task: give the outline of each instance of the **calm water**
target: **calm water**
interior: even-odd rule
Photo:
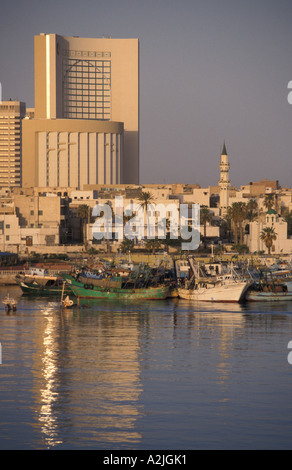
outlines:
[[[0,449],[101,449],[105,450],[200,449],[292,449],[292,366],[288,362],[288,344],[292,337],[292,304],[239,306],[227,304],[197,304],[177,299],[164,301],[132,304],[100,303],[61,313],[55,300],[24,298],[19,288],[0,288],[0,299],[8,292],[19,298],[18,311],[8,315],[0,305],[0,341],[2,348],[2,363],[0,367]]]

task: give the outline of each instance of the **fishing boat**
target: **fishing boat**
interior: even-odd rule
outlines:
[[[254,283],[253,288],[253,292],[269,293],[274,290],[275,290],[274,294],[280,294],[283,298],[282,291],[287,294],[292,295],[292,272],[291,267],[283,267],[287,265],[274,264],[263,269],[258,269],[258,276],[259,280]],[[252,298],[256,294],[251,294]],[[271,298],[272,296],[269,294]],[[277,296],[274,297],[277,298]]]
[[[240,303],[245,300],[245,296],[249,285],[246,281],[228,281],[221,280],[215,281],[206,282],[198,281],[193,287],[187,288],[178,288],[178,296],[183,299],[200,301],[211,302],[235,302]]]
[[[15,276],[16,281],[24,281],[28,283],[34,281],[38,282],[39,285],[44,285],[46,284],[48,280],[56,280],[58,276],[56,275],[50,275],[47,269],[41,268],[29,268],[31,269],[27,272],[21,272]]]
[[[18,285],[21,289],[24,294],[35,295],[41,295],[45,296],[52,295],[60,295],[62,291],[64,280],[58,276],[45,276],[43,277],[32,277],[34,278],[28,277],[23,278],[19,277],[16,277],[16,281]],[[65,285],[65,293],[68,294],[70,293],[70,289]]]
[[[85,283],[78,281],[72,276],[63,274],[63,278],[65,279],[68,286],[76,297],[79,299],[96,299],[119,300],[156,300],[165,299],[168,297],[169,287],[163,284],[158,286],[149,285],[143,287],[137,283],[131,283],[115,281],[120,284],[114,286],[109,283],[114,281],[108,281],[108,284],[104,286]]]
[[[201,277],[199,266],[195,267],[192,259],[189,259],[194,274],[190,280],[185,280],[185,286],[178,287],[178,296],[183,299],[207,302],[231,302],[240,303],[245,300],[246,293],[250,285],[250,280],[245,280],[235,276],[234,273],[225,274],[218,276]]]
[[[252,284],[249,288],[246,295],[246,301],[253,301],[262,302],[266,301],[270,302],[281,301],[292,301],[292,292],[288,288],[287,284],[285,282],[269,281],[260,281]]]

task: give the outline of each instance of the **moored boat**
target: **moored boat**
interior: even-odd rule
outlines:
[[[208,302],[232,302],[239,303],[244,302],[247,291],[250,285],[250,280],[246,280],[236,275],[231,269],[229,272],[211,275],[206,275],[206,269],[202,270],[199,265],[195,266],[193,259],[189,257],[189,261],[194,275],[189,280],[185,279],[185,285],[178,287],[178,296],[184,299]],[[222,270],[218,270],[219,273]]]
[[[56,276],[50,276],[39,279],[37,277],[33,278],[16,278],[16,282],[21,289],[24,294],[48,296],[49,295],[60,295],[62,292],[64,281],[63,279]],[[68,294],[72,291],[65,285],[65,293]]]
[[[74,277],[67,275],[63,275],[63,277],[66,281],[67,285],[78,299],[96,299],[119,300],[159,300],[168,298],[169,287],[165,285],[140,287],[128,286],[126,284],[119,287],[103,286],[96,286],[92,284],[85,284],[74,279]]]
[[[292,301],[292,292],[288,289],[287,284],[284,282],[264,281],[266,282],[256,282],[251,285],[247,292],[246,297],[246,301],[255,301],[259,302],[270,301],[268,302],[277,301]]]
[[[249,283],[242,281],[230,281],[226,282],[222,281],[206,282],[199,282],[195,284],[193,288],[178,288],[178,296],[184,299],[200,301],[211,302],[233,302],[240,303],[245,300],[245,295],[248,289]]]
[[[46,285],[48,281],[55,281],[59,278],[58,277],[57,275],[50,275],[48,271],[46,269],[42,268],[32,268],[27,272],[17,274],[15,278],[17,283],[21,281],[28,283],[36,282],[40,285]]]

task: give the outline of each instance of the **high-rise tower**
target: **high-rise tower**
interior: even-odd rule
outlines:
[[[0,104],[0,186],[14,187],[15,186],[21,186],[22,166],[21,152],[22,146],[22,121],[25,116],[26,111],[26,107],[25,103],[18,101],[2,101]]]
[[[225,141],[223,147],[221,154],[221,158],[219,167],[220,171],[220,178],[219,182],[220,194],[220,213],[223,217],[227,212],[229,204],[229,194],[230,184],[229,173],[230,165],[228,161],[228,153],[227,155]]]
[[[35,112],[34,119],[24,125],[24,153],[23,157],[25,161],[23,179],[25,186],[39,186],[43,180],[52,185],[54,180],[61,185],[62,180],[75,187],[77,178],[79,188],[84,184],[118,184],[122,183],[137,184],[139,180],[139,39],[90,38],[68,37],[52,34],[41,34],[35,37]],[[76,178],[70,176],[74,164],[76,172]],[[46,170],[51,168],[50,175]]]

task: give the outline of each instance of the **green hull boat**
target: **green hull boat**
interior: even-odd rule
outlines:
[[[62,283],[58,283],[58,284],[55,283],[51,285],[47,284],[48,285],[39,285],[38,283],[34,282],[17,281],[18,286],[19,286],[24,294],[40,296],[60,296],[62,293],[63,287]],[[64,292],[67,296],[71,291],[67,285],[65,285]]]
[[[169,290],[168,286],[163,285],[156,287],[133,288],[113,287],[108,287],[96,286],[92,284],[85,284],[77,281],[72,277],[68,275],[63,275],[63,277],[66,281],[68,286],[77,298],[82,299],[97,299],[120,300],[153,300],[166,299],[168,296]]]

